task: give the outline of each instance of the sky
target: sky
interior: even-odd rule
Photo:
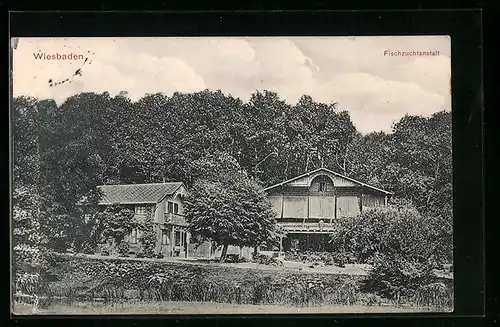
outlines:
[[[133,101],[149,93],[197,92],[205,89],[218,90],[247,101],[252,93],[258,90],[276,91],[282,99],[294,105],[303,94],[309,95],[317,102],[338,103],[338,109],[348,111],[357,130],[363,133],[378,131],[390,132],[392,124],[406,114],[427,116],[442,110],[451,111],[450,79],[451,75],[451,39],[447,36],[376,36],[371,37],[285,37],[215,38],[211,37],[167,38],[20,38],[13,52],[13,96],[27,95],[45,99],[54,99],[59,105],[68,97],[81,92],[108,92],[114,96],[125,90]],[[44,53],[48,55],[78,54],[82,59],[70,60],[47,60],[34,58]],[[388,53],[398,51],[434,52],[440,55],[392,56]],[[65,83],[53,85],[67,79]]]

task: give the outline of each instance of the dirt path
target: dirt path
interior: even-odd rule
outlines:
[[[162,259],[150,258],[117,257],[85,254],[59,254],[59,255],[71,257],[84,257],[89,259],[108,260],[136,261],[149,262],[157,262],[184,264],[192,265],[217,266],[244,269],[272,270],[277,271],[290,271],[315,274],[334,274],[347,275],[366,276],[372,266],[364,264],[346,264],[344,268],[333,265],[322,265],[311,267],[311,263],[306,263],[290,261],[283,261],[283,266],[277,266],[260,264],[251,262],[241,263],[227,263],[209,262],[206,260],[202,260],[195,258],[173,258],[171,257]],[[453,273],[450,273],[448,269],[444,271],[436,271],[436,275],[441,278],[453,279]]]
[[[366,275],[370,269],[370,265],[345,265],[345,267],[339,267],[332,265],[328,266],[322,265],[311,268],[309,264],[291,261],[283,261],[283,266],[279,266],[267,265],[249,262],[243,263],[223,263],[202,261],[195,258],[165,258],[163,259],[147,258],[117,257],[82,254],[63,254],[61,255],[72,257],[84,257],[89,259],[110,260],[135,261],[150,262],[165,262],[194,265],[230,267],[232,268],[249,269],[270,270],[281,271],[285,270],[305,273],[318,274],[331,274],[354,275]]]

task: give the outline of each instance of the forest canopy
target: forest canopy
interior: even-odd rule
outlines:
[[[84,93],[73,96],[60,105],[51,100],[41,100],[24,96],[14,98],[13,109],[14,188],[23,187],[35,190],[40,196],[40,217],[42,230],[50,231],[51,248],[66,245],[81,224],[80,213],[76,203],[84,196],[95,202],[97,198],[96,186],[104,184],[182,181],[189,187],[195,184],[200,175],[199,160],[213,153],[223,153],[236,161],[239,167],[262,186],[269,186],[320,167],[324,167],[394,193],[397,200],[409,202],[423,214],[451,219],[452,187],[451,113],[442,111],[427,117],[407,115],[394,123],[392,133],[376,132],[364,135],[358,132],[347,111],[341,111],[336,103],[320,103],[305,95],[295,104],[291,105],[281,99],[278,94],[269,91],[255,92],[247,102],[221,92],[205,90],[197,93],[151,94],[133,102],[123,94],[113,97],[109,94]]]

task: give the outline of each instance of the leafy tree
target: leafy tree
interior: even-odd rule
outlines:
[[[102,184],[183,181],[190,187],[204,179],[230,185],[233,174],[227,171],[243,172],[263,185],[268,186],[319,167],[325,167],[394,192],[398,197],[407,199],[424,215],[445,240],[450,240],[452,187],[451,178],[451,113],[439,112],[427,118],[407,115],[394,124],[392,133],[372,133],[364,135],[357,132],[347,112],[339,111],[336,104],[319,103],[305,95],[294,105],[286,103],[274,91],[255,92],[247,103],[222,92],[205,91],[192,93],[174,93],[171,97],[161,94],[150,94],[137,101],[131,101],[124,93],[113,98],[106,94],[84,93],[71,97],[58,107],[53,101],[22,97],[13,100],[14,144],[14,170],[15,184],[33,186],[41,197],[39,217],[41,233],[49,247],[62,251],[79,238],[83,238],[87,227],[82,221],[80,209],[75,205],[83,196],[95,205],[99,196],[95,187]],[[207,157],[218,157],[221,152],[229,159],[224,161],[228,166],[214,178],[206,178],[208,172],[215,168],[203,166],[221,162]],[[441,248],[450,251],[443,241]]]
[[[120,244],[125,238],[131,232],[133,228],[137,227],[137,223],[134,219],[134,211],[119,205],[114,205],[106,207],[106,209],[100,212],[96,213],[95,218],[97,222],[95,234],[101,236],[101,242],[111,240],[116,245]]]
[[[40,155],[39,136],[40,120],[39,109],[36,98],[20,97],[13,100],[13,120],[15,127],[13,131],[13,147],[14,151],[13,170],[12,217],[12,239],[13,247],[12,251],[13,274],[15,281],[14,290],[29,295],[39,295],[45,284],[45,270],[47,263],[47,252],[44,245],[40,225],[40,176],[39,171]]]
[[[12,218],[13,232],[13,275],[16,281],[16,291],[31,295],[37,295],[42,289],[44,282],[45,269],[47,264],[46,255],[46,250],[43,245],[40,230],[40,225],[38,219],[37,194],[26,187],[16,187],[13,193],[13,214]]]
[[[143,222],[138,225],[141,231],[141,235],[139,240],[141,244],[141,249],[140,255],[144,257],[151,258],[153,257],[155,253],[156,241],[157,239],[155,227],[153,220],[153,216],[152,216],[150,211],[148,208],[147,214]]]
[[[219,158],[211,156],[197,164],[203,167],[209,167],[204,178],[195,182],[185,203],[185,211],[186,219],[190,225],[192,233],[212,240],[219,245],[224,245],[220,261],[224,261],[229,245],[240,246],[258,246],[265,242],[271,242],[276,241],[276,235],[274,213],[271,206],[258,184],[247,177],[245,173],[239,170],[234,160],[222,154]]]

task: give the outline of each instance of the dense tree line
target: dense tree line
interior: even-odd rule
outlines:
[[[71,97],[59,106],[53,101],[36,99],[24,96],[13,100],[13,166],[14,187],[27,187],[38,195],[40,228],[44,235],[51,235],[44,240],[50,248],[66,247],[83,228],[77,201],[84,197],[95,202],[97,197],[96,186],[101,184],[182,181],[190,188],[207,174],[207,168],[199,160],[215,153],[221,153],[233,159],[244,174],[261,186],[268,186],[319,167],[325,167],[346,175],[394,192],[401,201],[411,202],[422,214],[436,216],[451,224],[452,185],[451,138],[451,112],[439,112],[428,118],[417,116],[406,116],[394,124],[392,133],[377,132],[364,135],[357,131],[347,112],[339,110],[337,104],[318,103],[308,96],[303,96],[295,105],[288,104],[272,92],[255,92],[247,103],[232,96],[206,90],[191,94],[175,93],[171,96],[160,94],[150,94],[135,102],[124,96],[112,97],[108,94],[83,93]]]

